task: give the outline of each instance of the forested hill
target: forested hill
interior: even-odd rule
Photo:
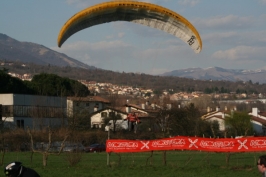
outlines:
[[[50,73],[55,74],[61,77],[65,77],[76,80],[83,80],[101,82],[110,83],[120,85],[127,85],[137,87],[150,88],[156,91],[160,92],[163,90],[172,90],[175,92],[182,91],[186,91],[190,92],[195,91],[201,91],[207,93],[230,93],[228,92],[246,93],[250,94],[255,93],[265,93],[266,89],[266,84],[262,84],[249,82],[245,82],[215,81],[206,81],[175,77],[163,76],[154,76],[145,74],[133,73],[123,73],[105,70],[97,69],[92,70],[88,69],[77,68],[69,67],[59,67],[50,65],[46,66],[33,64],[28,64],[22,66],[22,63],[17,62],[12,65],[1,66],[0,69],[6,68],[10,72],[21,74],[30,73],[34,75],[41,73]]]

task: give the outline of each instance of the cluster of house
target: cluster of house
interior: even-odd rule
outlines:
[[[79,82],[83,84],[89,89],[91,93],[100,94],[112,94],[125,95],[129,95],[137,97],[141,97],[147,99],[148,99],[154,96],[154,94],[153,89],[145,89],[137,87],[128,86],[124,85],[125,86],[120,86],[109,83],[99,83],[95,81],[78,80]],[[234,92],[230,92],[232,93],[219,93],[211,94],[211,97],[218,99],[225,100],[229,99],[233,97],[239,99],[244,99],[248,98],[252,99],[261,99],[266,97],[266,95],[261,93],[259,94],[254,94],[248,95],[245,93],[237,94]],[[182,100],[190,100],[194,98],[197,98],[203,95],[207,95],[202,92],[195,91],[195,92],[190,93],[184,92],[180,92],[172,94],[170,94],[170,91],[173,92],[173,90],[165,90],[161,93],[164,95],[170,95],[170,99],[173,101]],[[29,74],[24,74],[22,75],[15,73],[8,72],[10,73],[7,73],[13,77],[16,77],[22,80],[26,80],[31,81],[33,75]],[[1,63],[0,65],[4,65],[7,64],[11,65],[14,63]],[[27,65],[23,64],[21,66],[25,67]]]
[[[202,116],[202,119],[208,121],[217,121],[219,124],[220,131],[224,131],[226,127],[225,126],[225,117],[229,117],[234,113],[232,112],[237,111],[235,106],[235,109],[229,110],[225,106],[224,110],[222,110],[218,107],[216,107],[216,110],[212,111],[210,111],[209,107],[207,110],[207,114],[206,114]],[[251,115],[251,121],[253,128],[254,132],[261,135],[266,135],[266,112],[262,112],[257,108],[252,108],[252,111],[249,113],[247,114]]]
[[[32,75],[30,74],[24,74],[20,75],[20,74],[8,72],[10,73],[7,73],[13,77],[19,78],[20,79],[24,81],[24,80],[31,81],[32,79]]]
[[[32,77],[32,76],[31,74],[27,74],[27,73],[21,75],[21,74],[9,72],[8,74],[12,76],[13,77],[20,78],[18,79],[24,80],[31,81]],[[11,66],[15,63],[11,62],[8,62],[4,61],[6,62],[2,62],[1,61],[0,66]],[[25,64],[21,64],[22,67],[26,67],[26,66]]]
[[[94,81],[79,80],[79,82],[80,82],[86,86],[87,86],[91,93],[102,94],[110,94],[127,95],[138,96],[146,98],[153,97],[154,95],[153,90],[151,89],[145,89],[137,87],[127,86],[120,86],[109,83],[98,83]]]
[[[25,129],[27,127],[34,129],[40,129],[48,126],[51,127],[60,127],[65,125],[72,124],[71,119],[76,119],[76,115],[83,114],[83,117],[90,120],[89,128],[102,128],[105,124],[104,119],[111,116],[113,114],[118,114],[121,116],[122,120],[126,119],[127,115],[132,112],[136,113],[140,119],[146,119],[154,116],[156,106],[152,104],[145,103],[140,106],[130,104],[126,104],[121,107],[114,107],[110,106],[110,101],[98,96],[76,97],[58,97],[44,96],[34,95],[12,94],[0,94],[0,107],[2,115],[2,123],[5,125],[3,126],[12,128],[16,127]],[[120,119],[117,123],[121,123]]]
[[[47,126],[54,127],[59,127],[70,124],[70,120],[75,117],[75,115],[83,113],[90,123],[87,128],[103,128],[107,125],[105,119],[119,114],[122,120],[110,121],[107,127],[112,129],[115,122],[117,129],[121,128],[128,129],[127,124],[123,121],[127,120],[127,116],[131,113],[138,115],[138,118],[142,121],[150,122],[150,125],[152,125],[160,108],[158,105],[147,102],[140,105],[125,103],[125,105],[118,107],[110,106],[110,101],[98,96],[76,97],[56,97],[32,95],[12,94],[0,94],[0,108],[2,112],[2,123],[7,127],[11,127],[24,128],[28,127],[34,129],[40,129]],[[202,119],[208,121],[218,121],[219,125],[221,131],[225,130],[225,125],[224,120],[226,116],[230,116],[232,112],[238,110],[228,110],[225,106],[224,111],[217,107],[216,110],[207,109],[207,113],[201,117]],[[260,112],[257,108],[253,108],[250,113],[254,130],[259,134],[266,135],[266,112]],[[171,109],[171,104],[167,105],[167,109]]]
[[[111,94],[126,95],[139,96],[144,98],[147,99],[154,96],[154,93],[152,89],[145,89],[136,87],[128,86],[120,86],[109,83],[99,83],[95,81],[78,80],[87,87],[92,93],[101,94]],[[254,94],[248,95],[245,93],[237,94],[234,92],[230,92],[232,93],[222,93],[208,94],[212,97],[216,99],[227,100],[233,97],[239,99],[244,99],[248,98],[253,99],[261,99],[266,97],[266,95],[261,93],[259,94]],[[178,92],[173,94],[169,94],[174,91],[172,90],[164,90],[161,95],[170,95],[170,100],[174,101],[183,100],[192,100],[193,98],[197,98],[207,94],[198,91],[196,91],[191,93],[183,92]]]

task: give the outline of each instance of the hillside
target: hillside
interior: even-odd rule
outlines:
[[[211,68],[208,72],[197,69],[184,70],[182,72],[188,75],[178,75],[173,72],[159,76],[154,76],[146,74],[132,73],[121,73],[112,71],[104,70],[87,65],[63,54],[54,51],[44,46],[37,44],[26,42],[20,42],[6,35],[0,33],[0,59],[1,65],[0,69],[6,68],[11,72],[21,74],[31,74],[33,75],[41,73],[52,73],[62,77],[67,77],[71,79],[101,82],[106,82],[119,85],[126,85],[138,87],[150,88],[158,92],[165,90],[172,90],[173,92],[182,91],[186,91],[190,92],[195,91],[200,91],[204,92],[208,91],[225,92],[235,92],[258,93],[265,93],[266,88],[266,84],[258,84],[264,82],[255,82],[247,76],[250,75],[246,72],[246,79],[231,79],[238,73],[219,68]],[[258,74],[255,78],[259,78]],[[8,64],[11,61],[12,65]],[[264,81],[266,78],[265,78],[263,74]],[[198,77],[200,76],[206,76],[204,77]]]
[[[232,82],[238,81],[242,81],[246,82],[251,80],[252,82],[265,83],[266,83],[266,79],[265,74],[266,76],[266,70],[254,70],[256,71],[250,70],[246,70],[240,69],[242,70],[226,69],[218,67],[211,67],[206,69],[198,68],[191,68],[176,70],[162,74],[162,76],[174,76],[178,77],[191,78],[201,80],[219,80],[234,81]]]
[[[67,77],[71,79],[92,81],[110,83],[118,85],[127,85],[137,87],[150,88],[155,90],[155,92],[160,92],[164,90],[173,90],[173,92],[184,91],[192,92],[193,91],[200,91],[204,92],[207,90],[214,90],[217,92],[222,89],[225,92],[246,92],[251,94],[254,93],[265,93],[266,88],[266,84],[261,84],[249,82],[240,82],[242,81],[234,82],[229,81],[199,80],[168,76],[154,76],[145,74],[131,73],[122,73],[105,70],[97,69],[87,69],[71,67],[67,66],[67,67],[50,66],[38,65],[30,63],[24,65],[18,62],[13,63],[15,64],[2,66],[1,65],[0,69],[7,69],[11,72],[22,74],[29,73],[33,75],[41,73],[51,73],[56,74],[62,77]]]
[[[33,63],[39,65],[47,66],[70,67],[74,67],[88,69],[93,70],[98,68],[85,64],[79,61],[69,57],[63,53],[59,53],[48,48],[42,45],[37,44],[28,42],[21,42],[14,39],[4,34],[0,34],[0,61],[13,62],[15,61],[23,63]],[[247,70],[241,70],[225,69],[218,67],[213,67],[204,69],[198,68],[192,68],[176,70],[170,72],[164,73],[160,76],[170,76],[188,78],[200,80],[207,80],[234,81],[242,81],[246,82],[249,81],[261,83],[266,83],[266,79],[265,74],[266,74],[266,70],[259,70],[255,71]]]
[[[87,65],[79,61],[69,57],[66,55],[52,50],[42,45],[37,44],[28,42],[21,42],[14,39],[6,35],[0,33],[0,59],[6,61],[17,61],[22,62],[33,63],[41,65],[51,65],[63,67],[66,66],[82,68],[89,69],[96,69],[95,67]]]

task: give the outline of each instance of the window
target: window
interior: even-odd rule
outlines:
[[[115,112],[110,112],[109,115],[109,117],[114,117],[115,116]]]
[[[14,112],[14,116],[25,117],[26,117],[28,116],[28,112],[29,106],[25,106],[15,105],[13,106],[14,110],[13,108]]]
[[[24,120],[17,120],[16,123],[17,128],[21,128],[24,129]]]
[[[19,127],[24,129],[24,120],[21,120],[21,127]]]
[[[2,119],[2,104],[0,104],[0,116]]]
[[[89,107],[90,104],[88,103],[86,103],[86,107]]]
[[[101,115],[101,117],[107,117],[107,112],[102,112]]]
[[[14,116],[21,116],[22,114],[22,106],[14,106]]]
[[[2,110],[3,111],[2,114],[3,117],[9,117],[13,116],[13,106],[9,105],[3,105],[5,106],[1,106],[3,107]]]
[[[28,116],[28,111],[29,107],[27,106],[23,106],[22,111],[23,116]]]

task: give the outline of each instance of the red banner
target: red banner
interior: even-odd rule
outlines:
[[[138,152],[152,151],[171,150],[194,150],[199,151],[220,152],[247,152],[262,151],[266,151],[266,137],[261,137],[239,138],[234,139],[232,138],[228,138],[214,139],[210,138],[190,137],[177,136],[175,137],[168,138],[153,140],[107,140],[106,147],[106,152]]]

